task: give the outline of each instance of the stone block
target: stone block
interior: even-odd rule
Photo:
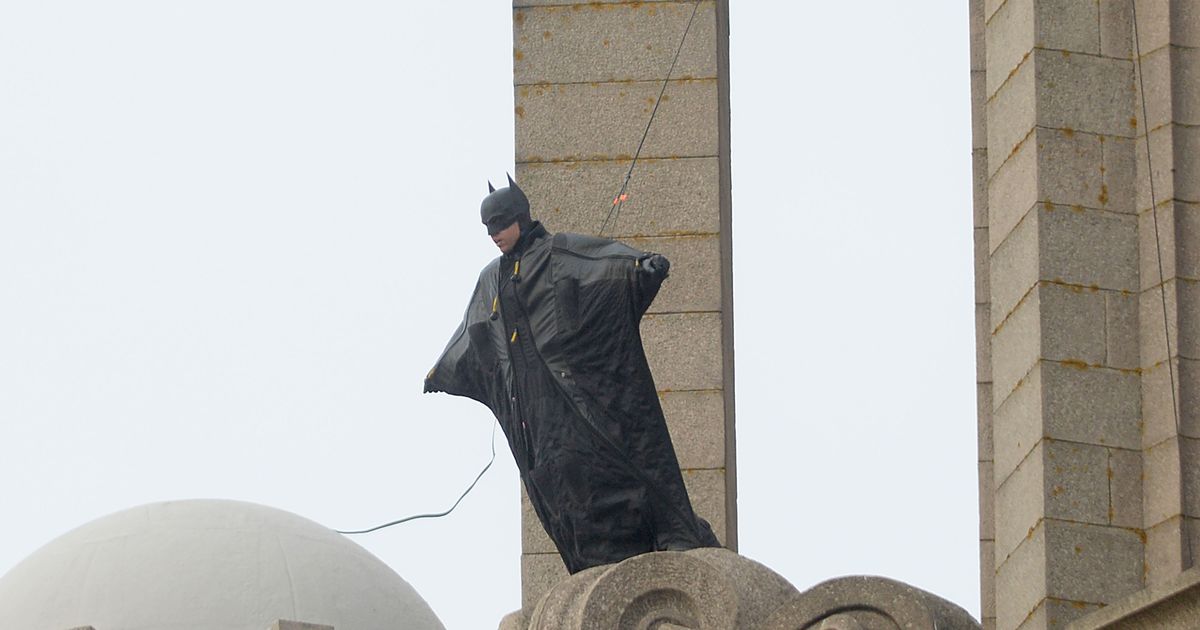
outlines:
[[[1129,0],[1099,0],[1099,39],[1100,55],[1125,59],[1131,59],[1133,54],[1132,33],[1132,15]]]
[[[993,463],[989,461],[980,461],[978,465],[978,490],[980,530],[979,536],[981,540],[994,540],[995,536],[994,509],[994,476]]]
[[[1037,292],[1038,280],[1038,212],[1032,210],[1013,230],[991,255],[989,262],[990,274],[988,285],[991,291],[988,301],[991,306],[991,320],[998,325],[1010,316],[1017,306]]]
[[[1082,369],[1078,366],[1052,362],[1042,362],[1040,371],[1041,377],[1043,416],[1045,435],[1056,439],[1135,450],[1141,449],[1141,438],[1139,382],[1137,373],[1095,368]]]
[[[721,311],[721,286],[719,280],[721,273],[720,238],[716,235],[689,236],[627,238],[627,244],[642,250],[659,253],[667,257],[671,264],[669,277],[663,284],[650,308],[649,313],[673,313],[695,311]]]
[[[717,313],[682,313],[678,314],[651,314],[644,317],[640,326],[648,360],[659,391],[701,390],[722,389],[723,381],[721,342],[721,315]]]
[[[991,21],[995,13],[1007,0],[983,0],[984,20],[987,22]]]
[[[1144,497],[1143,501],[1144,521],[1148,525],[1153,525],[1181,514],[1181,475],[1178,438],[1172,437],[1150,447],[1144,452],[1143,467],[1145,477],[1144,482]]]
[[[1176,196],[1175,189],[1176,182],[1174,176],[1175,160],[1174,127],[1169,125],[1150,130],[1149,145],[1153,182],[1153,190],[1156,204],[1163,204]],[[1134,144],[1136,154],[1135,161],[1138,169],[1136,206],[1139,213],[1151,207],[1151,191],[1148,183],[1150,178],[1147,174],[1148,167],[1145,138],[1140,138]]]
[[[1045,440],[1045,516],[1050,518],[1074,522],[1101,525],[1109,525],[1110,486],[1109,471],[1109,449],[1098,446],[1053,440]]]
[[[980,304],[975,306],[976,328],[976,382],[991,382],[993,377],[992,357],[991,353],[992,341],[991,327],[989,316],[989,304]]]
[[[1137,36],[1139,46],[1143,54],[1157,49],[1168,44],[1170,40],[1170,25],[1168,5],[1175,0],[1134,0],[1136,11],[1138,31]]]
[[[557,549],[545,530],[537,516],[528,497],[523,484],[521,484],[520,498],[521,510],[522,553],[557,553]]]
[[[591,8],[597,5],[608,4],[618,4],[630,2],[630,0],[513,0],[513,4],[514,9],[519,8],[549,6],[561,6],[574,7],[578,6],[580,11]],[[678,0],[647,0],[642,4],[659,3],[668,3],[675,2]]]
[[[977,148],[972,151],[973,199],[973,227],[986,227],[988,223],[988,156],[986,148]]]
[[[1133,216],[1094,210],[1081,210],[1041,207],[1038,219],[1041,278],[1074,285],[1119,291],[1139,291],[1137,219]]]
[[[1026,220],[1038,200],[1036,134],[1031,132],[1026,141],[1019,145],[991,179],[987,189],[986,204],[990,243],[990,251],[995,252],[1017,226]]]
[[[539,600],[556,584],[569,576],[565,566],[557,553],[523,553],[521,557],[522,601],[522,608],[526,611],[533,611]]]
[[[686,392],[664,392],[659,395],[681,469],[716,469],[726,467],[724,400],[723,391],[690,391]]]
[[[1137,172],[1135,144],[1139,141],[1135,138],[1124,138],[1112,136],[1099,136],[1101,141],[1102,155],[1101,171],[1102,175],[1102,184],[1097,207],[1108,211],[1129,214],[1136,214],[1136,176]]]
[[[994,446],[993,435],[993,414],[992,387],[990,383],[976,383],[977,397],[978,456],[980,461],[993,461]]]
[[[1034,64],[1031,58],[1018,66],[1014,74],[1001,84],[987,103],[988,169],[990,178],[1016,153],[1018,146],[1030,136],[1037,122],[1037,100]],[[995,198],[989,194],[989,201]]]
[[[1100,15],[1098,2],[1079,2],[1075,0],[1036,0],[1036,30],[1035,45],[1040,48],[1092,55],[1100,55]]]
[[[1110,480],[1109,491],[1109,524],[1119,527],[1138,529],[1142,527],[1143,510],[1142,505],[1142,455],[1140,451],[1117,449],[1109,449],[1108,475]]]
[[[632,159],[661,88],[658,82],[636,82],[632,83],[598,83],[516,86],[516,162],[539,162]],[[717,81],[712,79],[671,80],[640,155],[646,158],[703,157],[718,155],[718,118]]]
[[[1172,54],[1172,68],[1173,120],[1176,124],[1193,125],[1200,125],[1200,48],[1172,46],[1171,50]]]
[[[1154,130],[1172,122],[1172,92],[1171,47],[1166,46],[1149,52],[1144,47],[1139,67],[1143,76],[1136,77],[1134,114],[1139,122],[1138,135],[1143,134],[1147,129]],[[1146,108],[1143,121],[1143,115],[1140,89],[1144,86]]]
[[[1103,185],[1103,157],[1101,137],[1096,134],[1038,128],[1035,132],[1037,150],[1037,178],[1038,200],[1065,208],[1099,208],[1106,205],[1107,195]]]
[[[1193,126],[1174,124],[1173,128],[1174,150],[1173,156],[1174,176],[1174,196],[1180,200],[1193,203],[1200,203],[1200,126]]]
[[[981,594],[981,617],[985,619],[995,617],[995,609],[996,605],[995,598],[995,561],[994,542],[990,540],[983,540],[980,545]]]
[[[568,6],[555,5],[514,9],[514,84],[521,85],[543,83],[569,83],[662,80],[670,67],[695,5],[689,1]],[[673,73],[673,78],[715,78],[717,74],[715,1],[699,2]]]
[[[1019,66],[1030,57],[1035,45],[1035,0],[1007,0],[986,23],[986,42],[987,46],[986,63],[986,94],[988,98],[993,97]]]
[[[1185,278],[1200,279],[1200,204],[1177,201],[1170,205],[1171,211],[1175,215],[1173,223],[1177,237],[1175,249],[1176,255],[1176,274]]]
[[[1195,539],[1200,521],[1188,518],[1182,519],[1176,516],[1146,528],[1145,562],[1146,580],[1148,586],[1160,585],[1175,577],[1186,568],[1187,545],[1192,545],[1192,549],[1200,550],[1200,539]],[[1191,541],[1185,541],[1180,522],[1185,522]]]
[[[1039,316],[1040,306],[1039,291],[1033,291],[1030,296],[1019,304],[1007,318],[998,324],[992,336],[991,351],[991,377],[994,385],[993,396],[1001,405],[1034,367],[1041,356],[1041,324]]]
[[[628,197],[614,223],[604,234],[611,237],[655,236],[720,233],[719,185],[719,162],[717,157],[675,159],[639,159],[635,178],[627,191]],[[530,200],[533,216],[544,221],[551,231],[596,234],[605,220],[630,164],[629,160],[617,161],[526,163],[516,165],[517,178]]]
[[[1036,68],[1037,122],[1039,126],[1126,137],[1134,137],[1136,129],[1130,122],[1134,112],[1133,61],[1037,49],[1033,53],[1033,63]]]
[[[1046,572],[1046,551],[1045,530],[1043,523],[1039,523],[1020,544],[1012,554],[1005,558],[997,551],[996,588],[996,624],[998,628],[1007,629],[1017,628],[1047,595]]]
[[[1175,405],[1172,400],[1171,372],[1165,362],[1142,369],[1141,390],[1143,429],[1143,442],[1148,447],[1159,443],[1177,434],[1176,426]],[[1178,385],[1179,381],[1176,375],[1175,382],[1176,402],[1179,398]]]
[[[1153,210],[1147,209],[1138,214],[1139,258],[1139,270],[1142,288],[1151,292],[1157,293],[1157,286],[1162,280],[1175,278],[1179,272],[1176,264],[1185,261],[1177,255],[1176,236],[1176,215],[1181,205],[1167,201]],[[1159,312],[1161,318],[1161,306]]]
[[[1105,325],[1106,357],[1103,364],[1108,367],[1123,369],[1136,369],[1140,367],[1140,352],[1138,314],[1139,310],[1139,298],[1133,294],[1121,292],[1105,292]]]
[[[997,561],[1001,562],[1013,554],[1019,546],[1045,517],[1046,500],[1045,491],[1046,487],[1044,442],[1039,441],[1030,453],[1004,481],[997,486],[995,496],[995,550]]]
[[[1103,604],[1113,603],[1143,587],[1143,545],[1139,532],[1121,528],[1048,520],[1045,524],[1046,587],[1048,597],[1070,601]]]
[[[974,282],[975,290],[975,303],[980,304],[990,302],[990,278],[988,242],[988,228],[974,228],[974,250],[975,272]]]
[[[1178,283],[1172,279],[1167,282],[1144,291],[1139,294],[1140,357],[1143,366],[1152,366],[1167,360],[1168,356],[1175,357],[1180,353],[1178,322],[1180,315],[1176,294]]]
[[[1179,278],[1169,284],[1174,285],[1178,330],[1176,344],[1171,348],[1175,353],[1185,357],[1200,358],[1200,300],[1200,280],[1184,278]]]
[[[1170,11],[1171,43],[1177,46],[1184,46],[1194,48],[1200,47],[1200,3],[1196,0],[1175,0],[1170,3]]]
[[[974,71],[970,74],[972,130],[972,149],[986,149],[987,136],[986,131],[987,122],[986,115],[986,74],[981,71]]]
[[[1048,364],[1039,362],[995,412],[993,418],[994,449],[993,454],[996,476],[994,485],[998,486],[1009,477],[1045,434],[1042,409],[1042,375]]]
[[[968,0],[968,6],[970,61],[970,68],[973,73],[986,71],[986,21],[984,15],[983,0]]]
[[[716,470],[683,470],[683,478],[695,513],[709,522],[719,541],[725,544],[727,540],[726,521],[726,473],[724,469]]]
[[[1105,295],[1099,291],[1049,283],[1043,283],[1038,287],[1041,325],[1041,358],[1067,362],[1083,367],[1103,364],[1106,357],[1105,320]]]

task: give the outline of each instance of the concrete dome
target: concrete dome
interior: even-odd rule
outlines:
[[[212,630],[266,630],[277,618],[333,626],[337,630],[427,630],[444,628],[430,608],[409,584],[377,558],[343,536],[298,515],[254,504],[220,500],[191,500],[144,505],[103,517],[52,541],[0,578],[0,627],[28,630],[60,630],[89,625],[99,630]]]

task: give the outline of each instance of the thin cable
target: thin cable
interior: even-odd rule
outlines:
[[[667,86],[675,68],[683,46],[700,4],[700,0],[695,0],[693,10],[688,21],[665,79],[638,146],[619,192],[614,198],[608,213],[599,230],[598,235],[603,235],[611,220],[614,230],[623,204],[627,197],[626,192],[630,179],[659,107]]]
[[[1157,214],[1157,205],[1150,142],[1150,132],[1146,94],[1142,69],[1138,22],[1136,10],[1136,0],[1130,0],[1134,33],[1135,57],[1145,132],[1146,156],[1152,219],[1154,229],[1156,249],[1156,257],[1159,274],[1160,296],[1166,348],[1171,397],[1177,440],[1182,437],[1181,422],[1177,401],[1175,375],[1172,361],[1171,344],[1165,294],[1165,275],[1162,259],[1162,252]],[[1180,533],[1183,540],[1187,563],[1185,569],[1193,565],[1193,557],[1191,543],[1184,512],[1185,504],[1185,483],[1179,483],[1180,493]],[[1182,456],[1180,459],[1182,473]]]
[[[492,423],[491,458],[470,484],[449,509],[439,513],[422,514],[410,516],[383,524],[367,529],[350,531],[334,530],[335,532],[345,535],[356,535],[369,533],[389,527],[418,519],[429,518],[438,518],[446,516],[451,513],[475,486],[492,465],[496,457],[495,438],[496,423]]]

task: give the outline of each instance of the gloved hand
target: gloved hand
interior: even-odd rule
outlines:
[[[660,254],[652,254],[641,260],[641,267],[644,271],[658,276],[664,279],[669,274],[670,263],[668,259]]]

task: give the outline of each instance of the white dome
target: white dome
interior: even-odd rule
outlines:
[[[424,630],[444,628],[430,608],[409,584],[376,557],[348,539],[316,523],[284,511],[248,503],[219,500],[190,500],[152,504],[125,510],[91,522],[47,544],[0,578],[0,627],[28,630],[60,630],[89,625],[99,630],[266,630],[277,618],[334,626],[335,630]]]

